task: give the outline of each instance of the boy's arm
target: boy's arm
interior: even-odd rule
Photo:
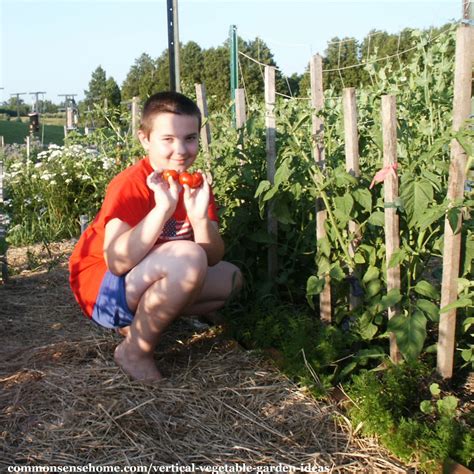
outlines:
[[[161,209],[155,207],[133,228],[123,221],[117,218],[110,220],[105,227],[104,250],[104,257],[108,268],[113,274],[120,275],[124,274],[137,265],[149,252],[155,244],[162,230],[164,225],[170,216]]]
[[[211,266],[215,265],[221,261],[224,255],[225,249],[224,241],[223,240],[219,233],[217,222],[213,221],[207,217],[197,221],[191,222],[194,233],[194,239],[206,252],[208,260],[208,265]]]
[[[184,186],[184,201],[188,217],[194,232],[194,241],[200,245],[206,252],[209,266],[215,265],[221,261],[224,255],[225,249],[223,240],[219,233],[217,222],[211,220],[208,215],[208,209],[211,191],[207,179],[204,178],[202,186],[197,189],[191,189],[186,183]]]
[[[106,263],[109,270],[116,275],[122,275],[137,265],[151,250],[159,237],[166,222],[172,215],[177,205],[179,194],[178,184],[170,177],[168,185],[163,181],[158,173],[154,172],[147,177],[147,185],[153,191],[155,199],[155,207],[133,228],[119,218],[113,218],[106,224],[103,250]]]

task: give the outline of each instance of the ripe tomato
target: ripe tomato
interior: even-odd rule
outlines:
[[[168,182],[169,177],[173,177],[171,178],[176,181],[179,179],[179,173],[175,170],[169,169],[163,171],[162,176],[165,181]]]
[[[193,181],[192,182],[192,188],[197,188],[201,186],[203,182],[203,177],[201,173],[199,172],[195,172],[192,176]]]
[[[193,182],[193,178],[191,174],[186,172],[182,172],[184,173],[180,173],[179,178],[179,183],[182,185],[186,184],[190,187],[192,187]]]

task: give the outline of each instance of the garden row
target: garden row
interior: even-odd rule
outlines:
[[[247,346],[279,352],[284,370],[319,394],[337,384],[344,383],[360,409],[352,418],[364,422],[363,432],[377,433],[396,454],[408,460],[423,460],[429,465],[451,456],[468,465],[473,455],[472,421],[460,411],[462,381],[474,361],[470,328],[474,320],[472,272],[474,226],[466,211],[473,204],[468,192],[454,200],[447,195],[450,161],[450,143],[454,135],[471,158],[472,131],[468,126],[453,132],[453,59],[448,52],[455,39],[454,28],[433,41],[421,36],[411,62],[398,67],[378,61],[366,65],[374,86],[358,91],[345,91],[345,101],[327,86],[319,101],[275,99],[267,88],[265,114],[263,103],[250,103],[233,128],[228,110],[210,112],[202,141],[205,149],[195,167],[210,168],[214,178],[213,189],[220,207],[220,224],[227,248],[226,258],[238,264],[245,272],[247,285],[241,298],[226,309],[234,336]],[[109,128],[96,130],[92,135],[68,134],[65,147],[51,146],[46,150],[32,149],[28,158],[23,147],[12,146],[4,148],[7,198],[2,208],[9,214],[8,242],[13,245],[75,237],[80,233],[80,215],[95,216],[110,178],[143,153],[129,130],[130,118],[126,111],[107,111]],[[440,318],[442,261],[445,246],[445,220],[461,240],[462,251],[457,282],[459,299],[453,303],[458,309],[454,378],[450,386],[434,375]],[[387,339],[395,332],[398,348],[407,362],[390,368]],[[386,214],[398,220],[398,248],[386,245]],[[383,195],[388,182],[399,184],[399,197]],[[382,119],[382,101],[391,105],[391,126]],[[385,167],[386,182],[370,186],[375,175]],[[386,274],[398,266],[400,276],[396,288]],[[388,134],[391,138],[391,153],[384,152],[384,138]],[[323,324],[318,316],[330,315],[331,324]],[[273,150],[275,160],[267,166],[267,154]],[[344,102],[352,104],[352,112],[344,111]],[[352,131],[352,142],[344,134],[349,127]],[[465,217],[462,229],[458,229],[461,213]],[[387,316],[390,309],[395,310],[389,324]],[[393,121],[396,96],[396,129]],[[271,83],[271,69],[265,73]]]

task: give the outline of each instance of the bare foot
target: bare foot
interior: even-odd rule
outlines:
[[[120,327],[115,330],[117,334],[123,336],[123,337],[127,337],[129,335],[130,331],[130,326],[126,326],[124,327]]]
[[[127,340],[125,340],[117,346],[114,353],[114,359],[118,366],[128,375],[133,379],[138,381],[150,383],[158,382],[164,378],[157,368],[155,363],[153,357],[148,357],[138,356],[130,350],[129,345]]]

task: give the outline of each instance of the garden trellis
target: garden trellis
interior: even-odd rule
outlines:
[[[400,267],[397,260],[401,252],[399,236],[398,211],[400,200],[398,193],[396,111],[396,99],[392,96],[382,96],[383,148],[384,164],[381,172],[384,177],[385,201],[385,224],[387,280],[387,292],[400,292]],[[457,281],[460,269],[462,212],[457,215],[457,226],[453,230],[451,220],[446,216],[444,244],[442,290],[438,350],[438,372],[447,379],[452,376],[455,341],[455,332],[457,289]],[[458,25],[456,37],[455,86],[453,109],[453,132],[458,132],[469,117],[471,105],[471,77],[473,54],[473,28],[468,22]],[[321,57],[317,55],[310,60],[311,84],[311,100],[313,108],[313,131],[314,157],[321,171],[320,179],[324,179],[324,168],[326,164],[324,153],[324,123],[319,113],[323,106],[322,70]],[[449,188],[447,198],[452,205],[463,196],[467,158],[466,152],[457,139],[453,138],[451,145],[451,163],[449,177]],[[347,130],[346,139],[346,150],[347,170],[355,176],[358,175],[357,152],[357,131],[354,124],[355,108],[355,90],[346,88],[343,93],[345,106],[344,115]],[[323,290],[319,292],[321,320],[331,321],[331,301],[330,278],[327,273]],[[316,240],[324,238],[326,234],[327,209],[321,203],[321,199],[317,199],[317,221]],[[396,362],[400,360],[395,336],[391,332],[390,343],[390,352],[392,360]],[[275,249],[270,248],[268,258],[272,278],[278,264]],[[389,319],[401,313],[396,299],[387,307]],[[265,80],[266,113],[267,121],[269,116],[267,98],[273,95],[288,96],[268,90],[269,82]],[[270,207],[268,214],[268,228],[272,230],[277,238],[275,218]],[[272,185],[274,181],[273,157],[269,155],[268,180]],[[274,73],[275,68],[259,63],[265,70],[265,78]],[[352,221],[350,231],[356,242],[358,230]],[[274,125],[267,125],[267,137],[274,132]],[[258,62],[254,59],[242,54],[253,61]],[[448,311],[442,310],[448,306]]]

